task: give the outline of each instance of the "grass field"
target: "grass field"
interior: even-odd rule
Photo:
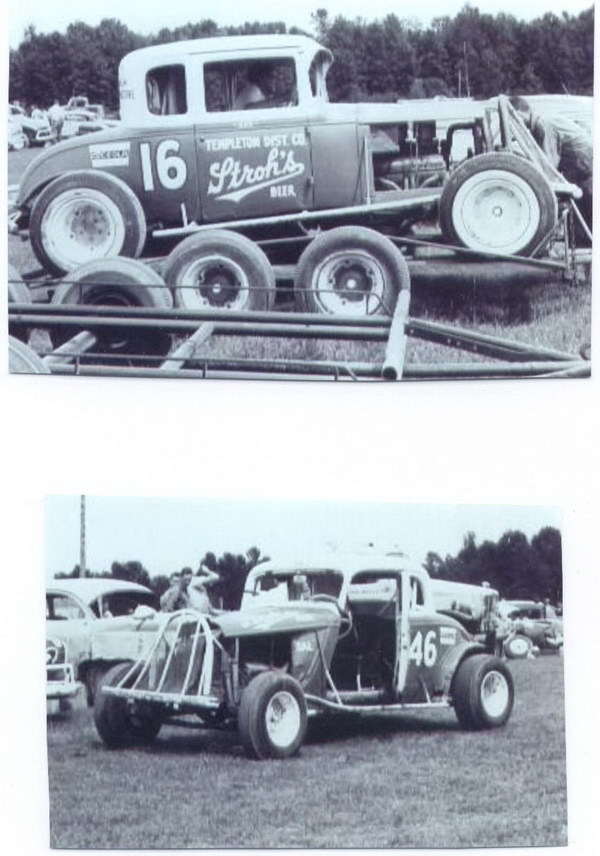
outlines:
[[[262,762],[245,759],[235,731],[213,732],[164,727],[154,745],[143,750],[107,751],[96,734],[89,710],[79,710],[62,719],[48,720],[51,846],[58,848],[353,847],[435,847],[565,845],[567,821],[562,657],[547,656],[534,660],[512,661],[517,700],[507,727],[489,732],[462,732],[452,712],[391,717],[382,715],[349,720],[334,718],[327,723],[312,721],[307,741],[297,759]]]
[[[566,282],[514,287],[509,286],[478,288],[469,287],[434,292],[413,287],[410,315],[518,340],[532,345],[554,348],[576,354],[590,341],[591,309],[591,284],[588,279],[576,285]],[[252,357],[275,359],[309,359],[381,361],[384,353],[384,344],[257,338],[217,337],[201,346],[197,356]],[[478,357],[457,350],[409,338],[406,357],[408,363],[444,361],[449,362],[474,362]],[[22,274],[40,270],[29,243],[16,236],[9,236],[8,259]],[[21,152],[10,152],[8,158],[8,184],[16,184],[26,165],[40,150],[29,149]]]

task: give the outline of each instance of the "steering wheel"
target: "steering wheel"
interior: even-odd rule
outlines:
[[[319,602],[333,603],[337,608],[342,621],[338,638],[338,640],[346,637],[351,631],[353,627],[352,613],[342,609],[339,604],[337,599],[333,596],[323,593],[314,593],[309,599],[310,601]]]

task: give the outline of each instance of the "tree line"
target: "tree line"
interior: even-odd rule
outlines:
[[[337,16],[332,19],[324,8],[313,13],[313,36],[333,51],[336,60],[329,75],[330,98],[335,101],[392,100],[403,98],[462,95],[485,99],[501,92],[591,94],[593,85],[594,30],[594,7],[576,15],[548,13],[527,23],[507,14],[488,15],[467,4],[457,15],[436,18],[426,27],[392,14],[374,22]],[[30,25],[19,47],[10,52],[9,99],[47,107],[56,97],[64,104],[70,96],[83,94],[113,110],[118,109],[117,67],[123,56],[136,48],[179,40],[225,35],[303,32],[279,22],[248,22],[237,26],[221,27],[209,19],[142,36],[115,19],[104,19],[97,27],[74,21],[64,32],[39,33]]]
[[[443,559],[433,551],[428,552],[423,565],[432,578],[480,585],[484,581],[499,591],[502,598],[543,600],[548,597],[552,603],[562,603],[562,555],[560,531],[553,527],[544,527],[530,540],[520,531],[508,530],[496,542],[487,540],[478,545],[474,532],[465,535],[461,549],[455,556],[448,555]],[[219,574],[221,580],[209,588],[213,605],[228,609],[239,609],[247,575],[253,567],[270,559],[254,545],[243,554],[225,552],[218,558],[214,552],[206,552],[200,563]],[[169,577],[167,573],[151,576],[140,561],[114,561],[109,572],[93,573],[87,569],[84,576],[112,578],[139,583],[151,589],[159,596],[169,587]],[[56,575],[60,578],[79,576],[79,565],[75,565],[72,573]]]

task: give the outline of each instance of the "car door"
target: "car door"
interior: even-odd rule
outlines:
[[[205,120],[197,126],[198,171],[203,220],[211,222],[266,217],[310,209],[313,205],[313,184],[310,142],[302,107],[292,101],[282,103],[277,100],[258,102],[242,110],[236,106],[234,94],[236,80],[250,62],[206,62],[203,67],[204,80]],[[288,58],[280,62],[288,64],[294,62]]]

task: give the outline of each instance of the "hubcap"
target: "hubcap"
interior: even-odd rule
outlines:
[[[526,638],[522,637],[515,637],[509,644],[510,649],[512,653],[518,656],[525,656],[529,650],[529,642]]]
[[[89,261],[119,254],[123,246],[125,235],[125,225],[121,214],[115,203],[102,193],[92,189],[84,188],[63,193],[50,203],[42,219],[41,228],[42,242],[48,254],[55,262],[66,270],[70,270]]]
[[[272,743],[277,747],[282,749],[291,745],[296,738],[300,728],[301,718],[299,705],[295,697],[287,691],[279,691],[273,695],[268,704],[265,713],[265,718],[268,735]]]
[[[489,672],[485,677],[481,686],[481,699],[482,705],[487,714],[492,717],[500,717],[504,712],[509,702],[509,690],[506,678],[499,672],[494,670]]]
[[[512,254],[519,254],[534,238],[540,223],[541,213],[539,203],[534,192],[528,183],[515,174],[501,170],[487,170],[467,179],[459,189],[454,200],[452,214],[454,227],[462,243],[475,250]]]
[[[384,295],[386,271],[375,257],[362,250],[350,250],[332,254],[315,269],[311,285],[317,301],[323,312],[334,314],[342,314],[363,315],[375,313],[380,307]]]
[[[204,257],[195,261],[186,268],[178,285],[182,305],[191,308],[221,308],[240,310],[247,306],[250,294],[250,287],[248,278],[242,267],[232,260],[219,255]]]

